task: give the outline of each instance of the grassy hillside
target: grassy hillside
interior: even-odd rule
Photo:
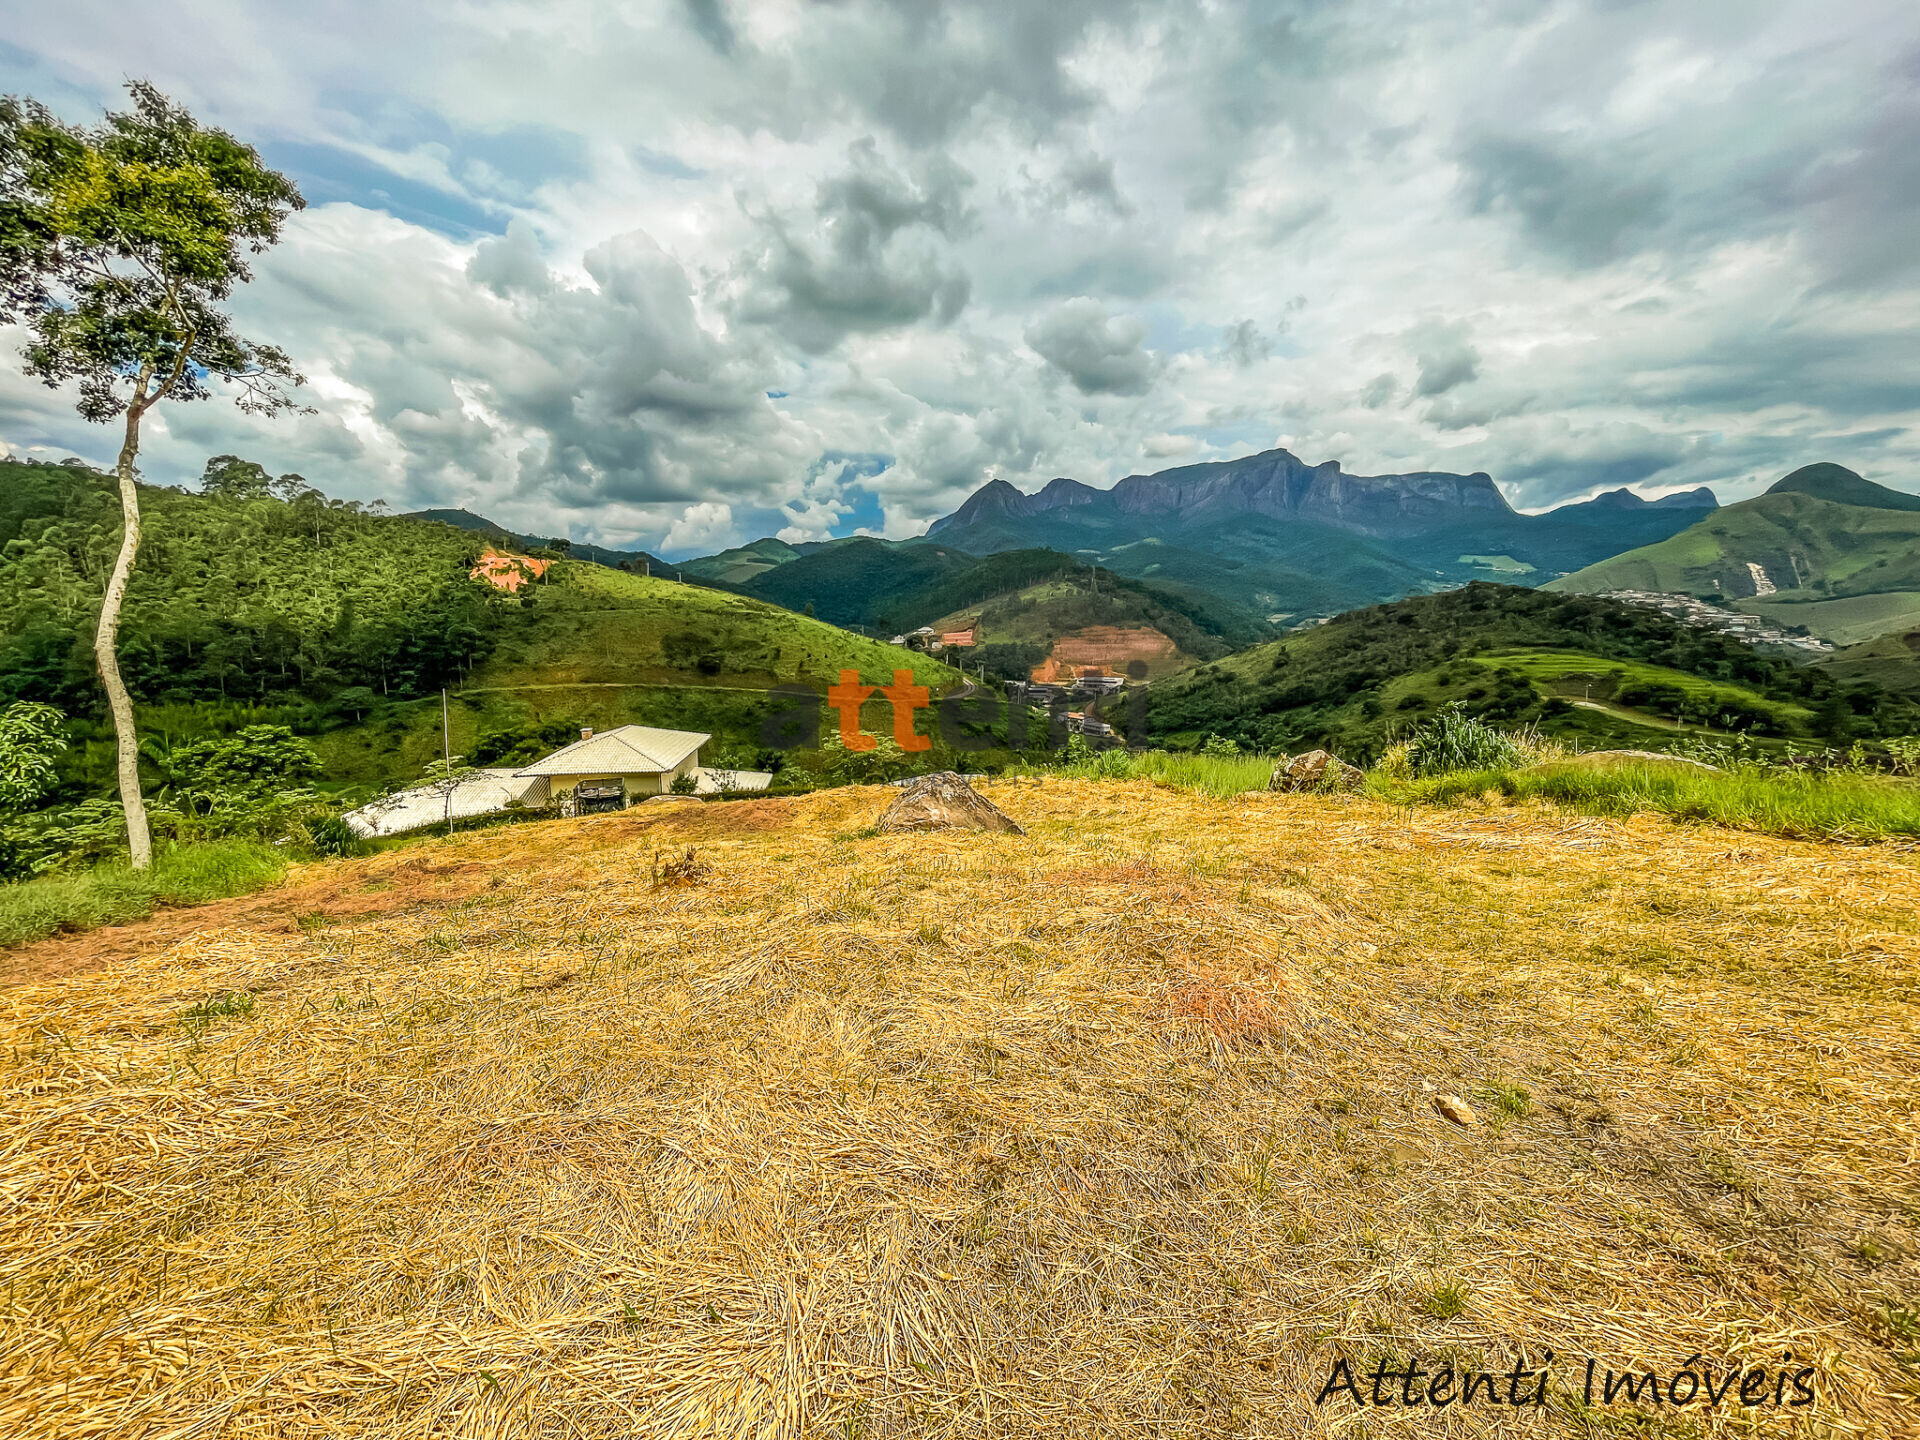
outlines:
[[[1506,724],[1535,723],[1548,733],[1587,743],[1663,748],[1682,736],[1675,722],[1842,743],[1854,738],[1920,732],[1920,708],[1878,689],[1758,653],[1737,641],[1677,624],[1651,610],[1588,597],[1476,583],[1464,589],[1349,613],[1324,626],[1248,650],[1152,685],[1148,714],[1152,733],[1176,745],[1216,733],[1265,750],[1296,751],[1321,743],[1364,760],[1443,704],[1459,699],[1474,713]]]
[[[777,539],[766,538],[713,555],[700,557],[677,564],[673,569],[688,576],[721,581],[733,585],[743,585],[758,576],[800,557],[801,552]]]
[[[487,733],[563,721],[600,726],[627,720],[709,731],[750,756],[771,685],[800,678],[825,687],[846,667],[883,682],[902,666],[939,691],[958,683],[952,669],[735,593],[566,561],[518,597],[469,579],[468,570],[488,541],[481,529],[430,520],[380,516],[318,495],[216,497],[143,486],[144,543],[124,613],[120,654],[144,733],[163,746],[252,724],[286,724],[314,740],[329,764],[325,788],[411,781],[441,748],[439,689],[449,688],[457,752]],[[45,699],[72,715],[74,740],[57,800],[108,792],[113,748],[89,648],[102,585],[119,539],[118,501],[109,478],[83,468],[0,463],[0,592],[15,598],[0,614],[0,700]]]
[[[1546,588],[1571,594],[1631,589],[1700,594],[1750,602],[1770,585],[1774,592],[1761,597],[1760,611],[1777,620],[1805,625],[1818,635],[1831,623],[1834,638],[1858,639],[1875,605],[1826,610],[1819,603],[1869,596],[1898,598],[1878,601],[1894,626],[1920,591],[1920,510],[1871,508],[1839,502],[1798,490],[1777,491],[1722,509],[1670,539],[1624,554],[1551,582]]]
[[[1433,1433],[1524,1433],[1550,1440],[1715,1433],[1751,1412],[1580,1401],[1583,1374],[1696,1368],[1720,1388],[1731,1365],[1812,1370],[1816,1432],[1889,1438],[1912,1433],[1912,1116],[1920,1107],[1920,871],[1892,847],[1841,850],[1653,818],[1591,818],[1536,806],[1431,809],[1307,796],[1208,797],[1153,785],[1052,779],[987,787],[1029,834],[871,835],[890,792],[874,789],[529,825],[301,871],[285,911],[208,924],[103,971],[14,988],[0,1007],[10,1190],[0,1216],[11,1360],[0,1425],[19,1440],[154,1433],[562,1435],[1350,1436],[1382,1427],[1342,1392],[1314,1403],[1340,1360],[1367,1385],[1383,1364],[1494,1374],[1543,1366],[1545,1404],[1454,1410]],[[654,856],[696,847],[697,883],[654,886]],[[1761,1408],[1751,1423],[1793,1428],[1795,1411]]]
[[[712,733],[716,749],[750,761],[770,704],[764,692],[778,683],[804,681],[824,690],[847,668],[876,683],[890,682],[894,668],[906,668],[938,695],[960,684],[958,673],[938,660],[864,638],[756,599],[574,562],[557,567],[554,584],[538,587],[531,605],[510,613],[492,656],[451,692],[449,713],[454,751],[467,755],[487,733],[562,723],[603,728],[629,722]],[[441,709],[437,695],[412,704],[387,706],[316,741],[334,779],[376,784],[414,776],[441,751]]]
[[[1889,691],[1920,698],[1920,628],[1882,634],[1872,640],[1846,647],[1818,662],[1818,667],[1841,684],[1870,684]]]
[[[1920,590],[1904,590],[1834,599],[1797,598],[1806,592],[1793,592],[1796,598],[1770,597],[1735,601],[1735,609],[1762,616],[1770,622],[1786,628],[1800,627],[1839,646],[1852,646],[1884,634],[1920,625]]]

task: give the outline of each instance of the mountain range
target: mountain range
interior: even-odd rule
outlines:
[[[1069,633],[1105,585],[1100,625],[1146,624],[1148,611],[1180,632],[1179,653],[1201,658],[1359,607],[1452,589],[1477,579],[1582,592],[1638,588],[1710,595],[1846,645],[1920,622],[1920,499],[1824,462],[1796,470],[1755,500],[1724,508],[1705,486],[1649,500],[1624,486],[1535,515],[1514,510],[1489,474],[1423,470],[1381,475],[1349,475],[1337,461],[1309,464],[1283,448],[1124,478],[1106,490],[1061,476],[1031,495],[998,478],[987,482],[922,536],[900,542],[864,536],[795,544],[771,537],[681,562],[580,544],[574,556],[637,571],[645,565],[874,633],[985,615],[1011,675],[1032,648]],[[419,514],[537,546],[463,510]],[[1018,603],[1019,623],[1000,623],[980,606],[996,594]]]
[[[1705,487],[1649,502],[1625,488],[1535,516],[1515,511],[1488,474],[1424,471],[1372,476],[1348,475],[1337,461],[1310,465],[1282,448],[1246,457],[1127,477],[1105,491],[1061,477],[1031,496],[998,479],[981,487],[952,514],[933,523],[925,538],[978,555],[1039,545],[1083,556],[1123,575],[1196,591],[1280,624],[1487,578],[1540,582],[1682,530],[1718,502]]]
[[[1891,631],[1920,627],[1920,497],[1874,483],[1839,465],[1809,465],[1786,475],[1760,496],[1715,511],[1667,539],[1622,553],[1549,583],[1545,589],[1586,594],[1630,589],[1709,596],[1787,627],[1798,627],[1842,645],[1860,643]]]

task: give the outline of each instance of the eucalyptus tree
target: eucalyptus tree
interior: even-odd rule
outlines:
[[[203,126],[148,83],[131,82],[132,109],[108,113],[97,127],[68,125],[31,99],[0,98],[0,321],[26,321],[33,336],[23,350],[26,373],[54,387],[77,381],[79,414],[91,421],[124,425],[116,469],[123,524],[117,557],[104,591],[93,649],[118,741],[118,780],[134,867],[151,864],[151,845],[139,779],[135,717],[116,653],[119,615],[141,540],[136,468],[143,418],[157,403],[208,398],[214,381],[226,382],[242,411],[271,415],[299,408],[289,392],[303,382],[282,350],[238,335],[224,307],[235,286],[252,278],[247,258],[276,242],[287,216],[305,203],[291,181],[265,165],[255,150],[223,131]]]

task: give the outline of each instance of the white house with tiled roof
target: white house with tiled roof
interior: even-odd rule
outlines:
[[[516,809],[540,810],[557,801],[563,815],[625,808],[636,800],[669,792],[676,778],[691,775],[695,796],[722,796],[766,789],[773,777],[770,772],[700,768],[697,754],[710,735],[630,725],[597,734],[584,729],[580,740],[518,771],[503,767],[460,774],[452,784],[432,784],[384,796],[343,817],[356,834],[369,838],[385,837]]]
[[[545,779],[553,799],[562,801],[576,790],[581,801],[614,799],[613,788],[618,786],[617,803],[622,806],[644,797],[669,792],[676,777],[698,774],[698,750],[712,738],[708,734],[627,725],[601,732],[583,731],[581,739],[516,772],[516,779]]]

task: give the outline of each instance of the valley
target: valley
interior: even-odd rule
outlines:
[[[317,495],[151,493],[150,562],[131,595],[127,650],[144,724],[164,745],[249,724],[282,723],[311,738],[324,762],[323,792],[346,797],[412,781],[447,748],[466,756],[529,734],[634,723],[711,733],[715,760],[753,769],[773,686],[800,680],[822,688],[846,668],[879,679],[904,666],[938,695],[962,683],[950,660],[1005,684],[1144,664],[1154,736],[1176,746],[1219,734],[1262,749],[1324,743],[1363,760],[1448,703],[1583,745],[1671,746],[1688,733],[1752,732],[1768,744],[1892,734],[1920,689],[1920,662],[1900,627],[1920,621],[1920,590],[1907,590],[1920,519],[1895,493],[1830,467],[1807,467],[1756,500],[1715,510],[1706,491],[1651,504],[1622,491],[1539,517],[1517,515],[1472,476],[1359,479],[1273,451],[1225,466],[1191,467],[1102,491],[1060,482],[1032,498],[993,483],[918,541],[758,542],[681,563],[567,545],[544,578],[506,595],[465,578],[483,548],[515,538],[468,511],[385,518]],[[106,482],[91,471],[14,466],[0,518],[10,584],[26,598],[0,629],[0,684],[72,711],[76,738],[61,792],[74,800],[107,787],[111,751],[90,712],[82,618],[91,586],[83,556],[111,530]],[[1741,684],[1727,647],[1692,641],[1669,623],[1649,653],[1644,620],[1601,604],[1540,628],[1534,599],[1623,583],[1730,587],[1753,555],[1810,583],[1728,602],[1778,623],[1828,631],[1843,645],[1808,669],[1762,666],[1767,684]],[[1648,528],[1678,532],[1555,579],[1539,537],[1621,545]],[[1343,637],[1384,626],[1413,643],[1346,658]],[[923,628],[972,638],[944,655],[886,643]],[[973,554],[957,542],[990,546],[1018,531],[1025,545]],[[1480,517],[1474,540],[1463,539],[1461,511]],[[1079,552],[1033,547],[1037,535]],[[1407,556],[1446,559],[1425,571]]]

